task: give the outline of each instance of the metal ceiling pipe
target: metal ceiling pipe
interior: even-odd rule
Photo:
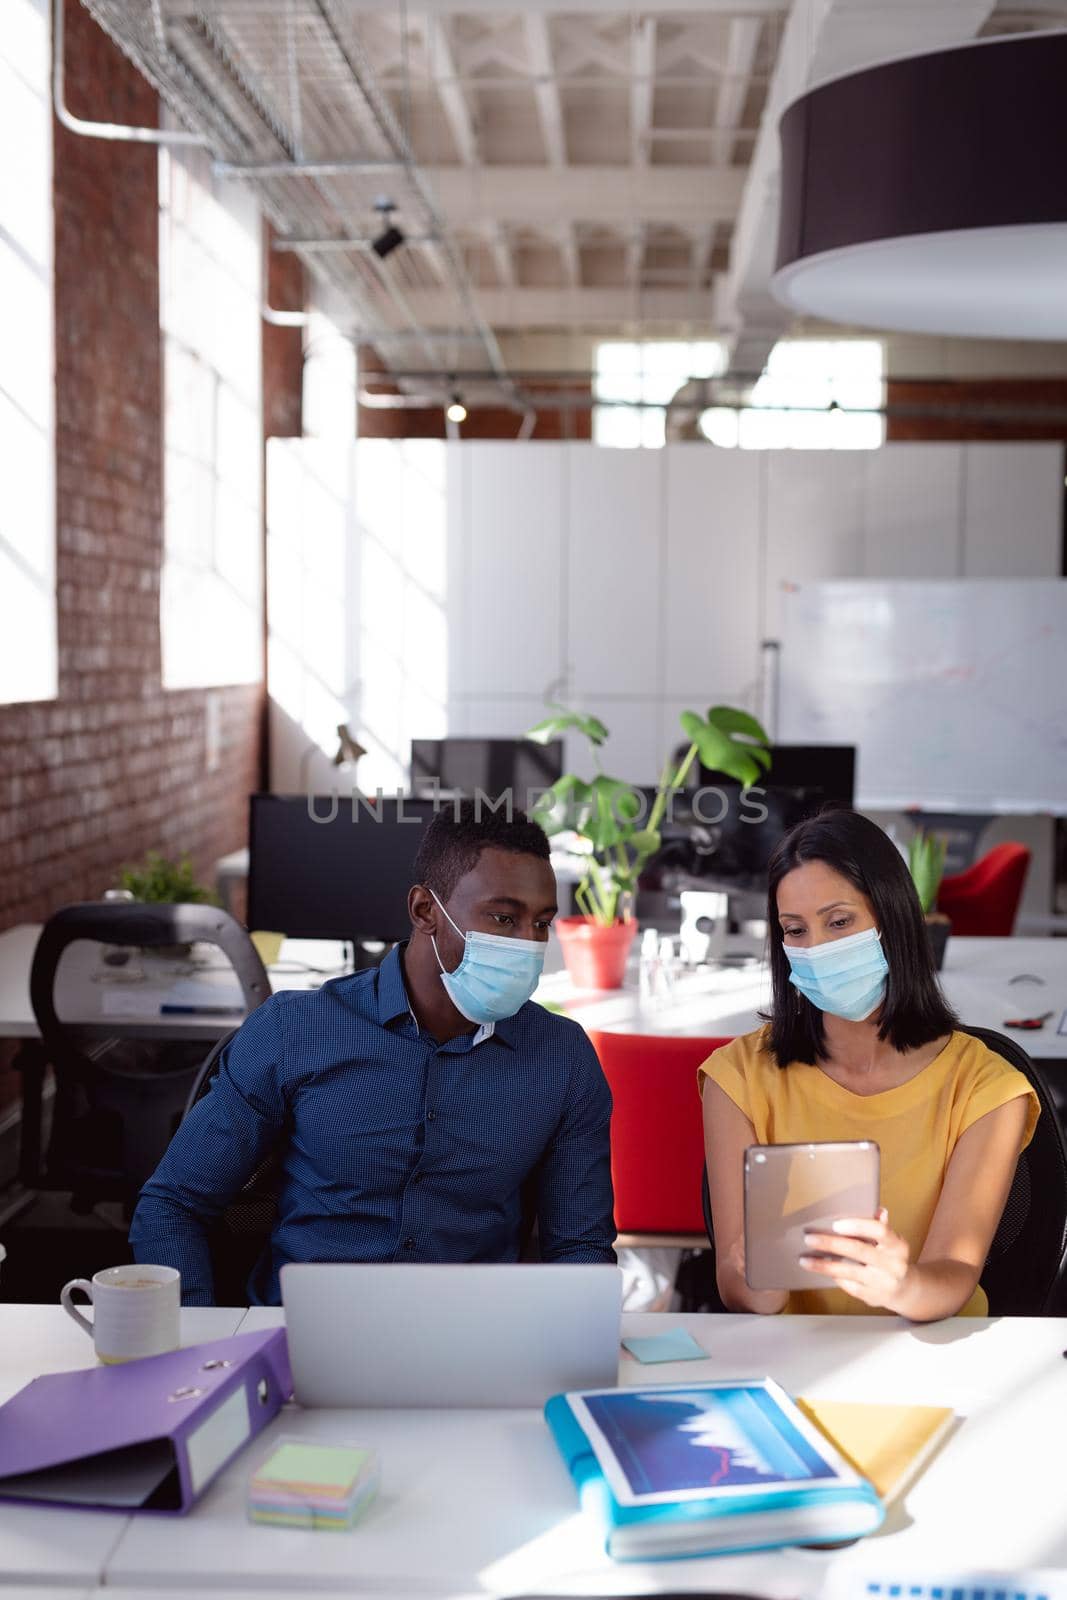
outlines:
[[[246,163],[215,162],[215,170],[221,176],[252,180],[285,177],[303,177],[341,176],[351,173],[383,173],[406,169],[409,163],[394,159],[347,159],[328,161],[285,161]]]
[[[186,131],[139,127],[83,119],[70,112],[65,102],[64,57],[65,23],[64,14],[64,0],[53,0],[53,102],[56,117],[65,128],[77,135],[115,141],[157,145],[180,145],[204,147],[209,142],[197,134]]]

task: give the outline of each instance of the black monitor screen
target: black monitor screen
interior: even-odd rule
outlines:
[[[804,790],[813,798],[817,792],[820,797],[819,804],[833,803],[851,808],[854,801],[856,747],[851,745],[810,746],[777,744],[770,747],[771,766],[757,782],[761,788]],[[701,767],[701,783],[713,785],[724,781],[721,775]]]
[[[371,811],[348,796],[278,796],[262,794],[251,796],[248,927],[304,938],[400,940],[408,935],[407,894],[413,881],[412,868],[424,827],[435,813],[431,801],[379,799]]]
[[[548,788],[563,775],[563,743],[559,739],[542,745],[529,740],[450,737],[440,740],[414,739],[411,748],[411,791],[416,796],[433,794],[435,780],[441,791],[472,797],[478,792],[494,800],[511,791],[515,809],[528,810],[539,793]]]

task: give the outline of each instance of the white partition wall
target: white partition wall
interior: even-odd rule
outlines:
[[[1062,535],[1063,451],[1059,445],[900,444],[869,452],[728,451],[697,444],[618,452],[589,445],[458,444],[446,445],[450,544],[448,726],[453,733],[515,736],[541,716],[546,697],[598,713],[612,731],[604,765],[635,782],[653,782],[679,736],[678,712],[723,701],[759,710],[762,639],[780,637],[784,596],[793,583],[836,578],[1058,576]],[[567,758],[586,762],[581,740]]]
[[[267,467],[272,547],[272,671],[301,749],[311,737],[327,770],[342,713],[372,755],[359,765],[361,783],[393,785],[406,769],[410,738],[456,734],[515,737],[544,715],[547,699],[596,712],[612,731],[604,768],[633,782],[653,782],[679,738],[678,712],[724,702],[759,711],[762,639],[780,637],[784,598],[792,584],[835,579],[1057,577],[1061,569],[1064,451],[1056,444],[893,445],[871,452],[729,451],[698,444],[619,452],[586,444],[364,441],[354,445],[345,525],[347,546],[343,562],[336,544],[345,472],[297,440],[278,445]],[[301,640],[291,639],[296,571],[305,592]],[[344,616],[345,649],[322,661],[338,609]],[[566,759],[589,770],[581,739],[570,742]]]

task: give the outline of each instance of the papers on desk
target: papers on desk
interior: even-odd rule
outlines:
[[[1067,1600],[1067,1571],[1051,1569],[1029,1569],[985,1570],[930,1567],[908,1569],[855,1563],[837,1568],[831,1567],[826,1574],[826,1600],[996,1600]]]
[[[697,1343],[684,1328],[675,1328],[665,1333],[640,1337],[636,1336],[622,1339],[623,1347],[640,1362],[647,1364],[666,1362],[710,1359],[707,1351]]]
[[[153,1018],[166,1015],[232,1016],[235,1022],[244,1014],[245,1008],[241,987],[230,970],[209,972],[178,980],[165,987],[150,983],[101,985],[101,1015],[113,1018]]]

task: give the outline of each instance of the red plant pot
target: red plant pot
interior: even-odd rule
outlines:
[[[633,918],[604,927],[580,915],[557,919],[554,926],[559,937],[565,965],[575,987],[591,989],[614,989],[622,985],[630,949],[637,932],[638,922]]]

